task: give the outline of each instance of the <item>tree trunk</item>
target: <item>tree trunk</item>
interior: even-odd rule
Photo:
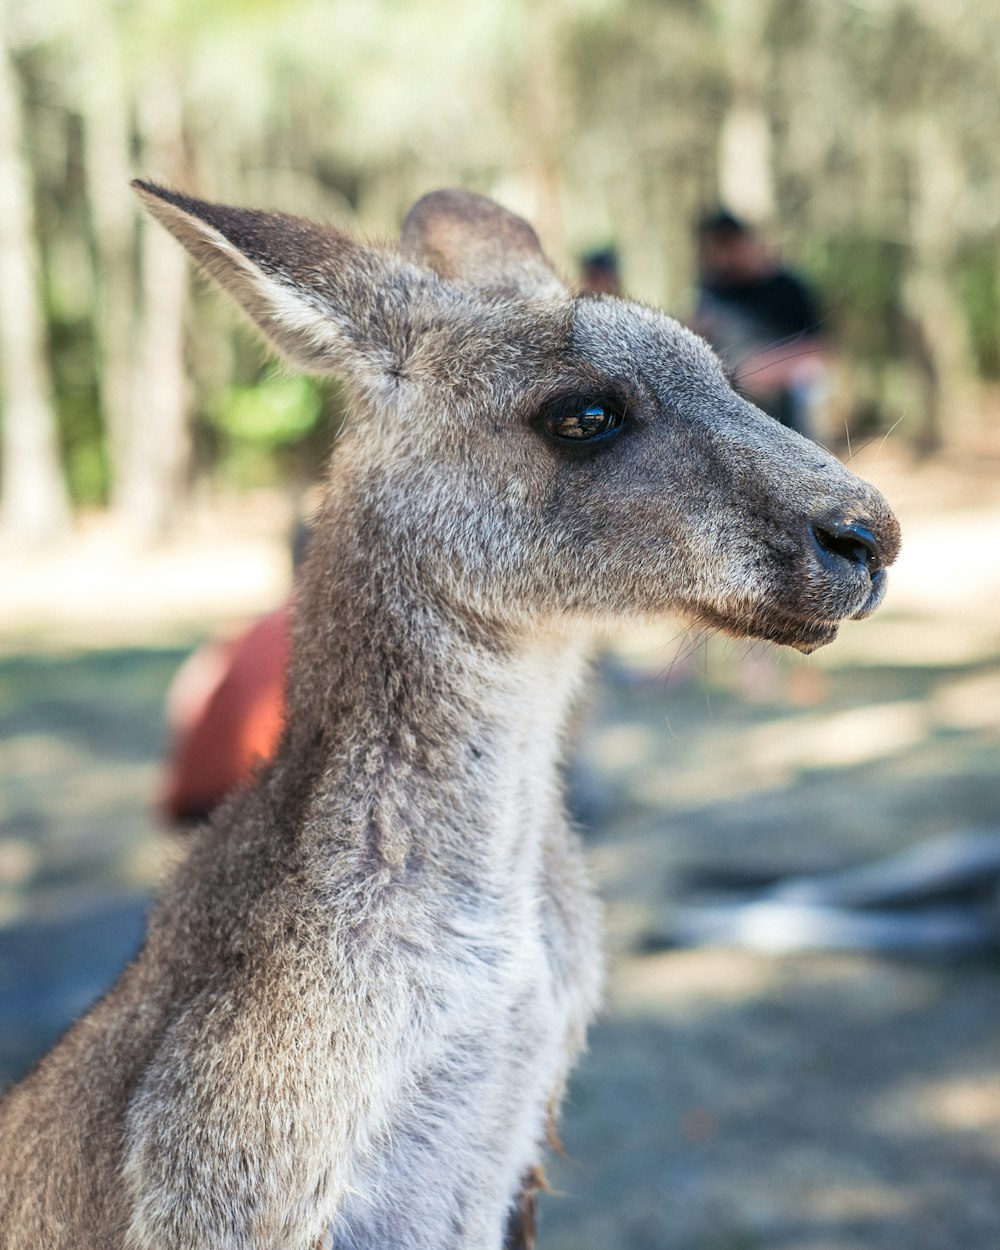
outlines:
[[[132,533],[140,542],[153,542],[165,537],[175,520],[184,494],[190,450],[184,342],[184,321],[187,286],[187,263],[182,251],[164,229],[145,221],[141,239],[141,321],[138,334],[137,367],[125,479],[121,485],[119,510]],[[173,76],[164,71],[144,87],[138,102],[138,119],[142,141],[143,173],[173,186],[183,182],[183,143],[180,92]]]
[[[959,444],[979,436],[979,392],[965,315],[954,290],[954,256],[955,220],[965,185],[964,171],[953,142],[936,119],[923,118],[914,126],[913,161],[915,192],[912,214],[913,264],[904,284],[904,303],[926,346],[936,383],[937,405],[931,419],[916,436],[922,450],[932,450],[940,443]]]
[[[775,213],[774,155],[770,127],[771,117],[766,105],[767,85],[773,62],[772,48],[766,32],[767,8],[751,0],[738,0],[726,7],[725,19],[721,24],[722,50],[727,71],[729,101],[718,136],[718,176],[720,197],[727,208],[757,224],[770,223]]]
[[[136,299],[134,258],[136,209],[128,188],[130,175],[128,106],[117,33],[103,4],[94,8],[89,28],[86,64],[81,70],[81,101],[87,198],[95,251],[95,320],[99,390],[110,472],[111,509],[121,511],[128,476],[135,379],[135,337]]]
[[[21,544],[39,545],[63,534],[69,528],[70,510],[59,458],[56,420],[51,399],[29,165],[23,151],[23,121],[18,80],[4,33],[0,27],[0,406],[2,410],[2,471],[0,475],[0,526],[7,538]]]

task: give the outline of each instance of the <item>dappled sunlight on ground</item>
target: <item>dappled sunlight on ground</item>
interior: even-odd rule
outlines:
[[[927,968],[861,957],[825,956],[773,958],[725,951],[692,951],[616,960],[608,1015],[595,1032],[592,1049],[573,1085],[564,1134],[570,1159],[555,1168],[555,1183],[568,1197],[547,1200],[553,1247],[676,1247],[715,1250],[732,1247],[933,1250],[960,1245],[986,1249],[995,1244],[997,1207],[995,1194],[996,1134],[990,1130],[997,1070],[994,1025],[1000,1005],[1000,981],[991,969]]]
[[[741,1003],[773,988],[781,978],[778,962],[742,952],[715,950],[679,950],[621,962],[608,989],[608,998],[616,1013],[628,1014],[667,1010],[690,1019],[712,1011],[722,1004]]]
[[[963,1133],[982,1133],[987,1135],[983,1143],[1000,1159],[1000,1076],[993,1071],[933,1082],[914,1082],[906,1088],[896,1091],[893,1097],[917,1108],[917,1114],[928,1126]],[[880,1110],[891,1117],[894,1111],[891,1106]]]
[[[161,712],[164,688],[185,651],[178,649],[163,651],[148,649],[0,658],[0,923],[40,915],[56,915],[83,890],[150,889],[161,875],[174,843],[157,825],[153,809],[165,736]]]
[[[87,519],[74,539],[47,552],[0,550],[0,644],[7,652],[25,645],[102,646],[186,636],[209,621],[251,617],[279,603],[288,589],[290,566],[287,538],[292,516],[288,501],[268,493],[259,499],[251,495],[224,512],[205,507],[193,510],[172,542],[156,547],[137,547],[103,516]]]
[[[874,704],[834,713],[794,716],[774,721],[746,730],[720,733],[721,741],[700,759],[691,759],[682,776],[668,769],[652,769],[636,789],[636,796],[652,805],[671,801],[686,805],[717,800],[724,792],[732,796],[790,785],[803,770],[840,769],[881,760],[901,752],[925,739],[931,727],[927,709],[919,703],[898,702],[889,704]],[[719,778],[719,747],[728,763],[724,778]]]

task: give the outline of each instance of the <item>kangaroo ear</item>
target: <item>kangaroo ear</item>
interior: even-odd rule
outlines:
[[[200,267],[234,297],[274,346],[299,367],[313,373],[338,372],[369,382],[398,370],[403,334],[398,315],[409,286],[420,285],[420,274],[394,254],[370,249],[329,228],[287,215],[211,204],[137,180],[132,184],[146,208],[185,246]]]
[[[566,294],[566,289],[545,255],[537,235],[529,223],[489,199],[465,190],[442,190],[428,194],[416,202],[407,215],[402,229],[400,249],[405,258],[432,270],[445,279],[473,284],[485,290],[530,297]]]

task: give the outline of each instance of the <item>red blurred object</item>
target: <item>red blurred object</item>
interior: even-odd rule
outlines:
[[[291,610],[288,604],[260,619],[234,641],[200,647],[175,676],[168,699],[168,717],[175,733],[161,807],[168,820],[179,824],[205,818],[238,784],[250,778],[257,767],[272,758],[283,728],[285,680],[289,657]]]

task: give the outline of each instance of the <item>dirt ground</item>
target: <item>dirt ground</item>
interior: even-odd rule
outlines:
[[[1000,826],[1000,459],[986,455],[917,467],[874,447],[859,457],[858,470],[881,485],[902,517],[905,545],[885,609],[812,658],[677,635],[676,627],[636,631],[618,640],[601,662],[573,776],[598,884],[607,903],[608,1004],[571,1088],[562,1128],[567,1155],[549,1168],[554,1194],[544,1199],[542,1246],[557,1250],[997,1250],[1000,1234],[1000,963],[989,958],[937,960],[828,953],[778,956],[721,949],[647,952],[645,942],[691,894],[692,873],[714,867],[761,876],[858,864],[948,831]],[[275,601],[285,573],[277,529],[282,509],[263,500],[254,514],[203,526],[167,553],[128,553],[97,529],[46,562],[6,553],[0,567],[0,1081],[13,1078],[103,986],[139,939],[145,896],[175,851],[150,809],[164,744],[161,700],[171,673],[195,640]]]

